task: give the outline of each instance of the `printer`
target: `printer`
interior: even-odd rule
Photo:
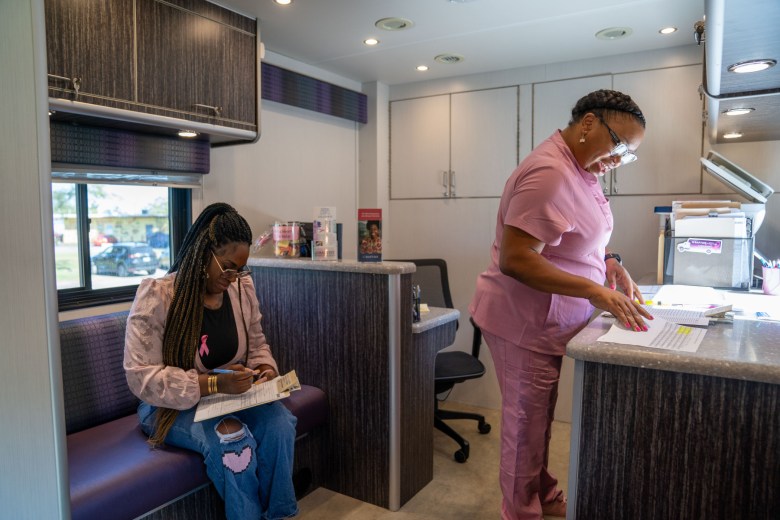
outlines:
[[[701,162],[708,173],[746,198],[748,202],[720,200],[674,201],[669,213],[664,213],[666,221],[662,228],[663,240],[659,242],[659,264],[663,264],[663,283],[705,286],[723,289],[749,290],[752,284],[753,274],[754,239],[765,217],[765,204],[774,191],[771,187],[712,150]]]

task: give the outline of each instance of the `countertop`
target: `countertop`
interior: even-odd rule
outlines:
[[[696,352],[681,352],[622,344],[598,342],[597,338],[606,333],[614,322],[614,318],[598,316],[567,344],[567,355],[577,360],[712,376],[750,381],[780,384],[780,323],[737,318],[732,322],[712,322],[708,328],[703,340]]]
[[[320,261],[314,261],[309,258],[267,257],[256,257],[249,257],[247,265],[251,267],[266,267],[308,270],[316,270],[360,273],[390,275],[414,273],[416,269],[415,264],[407,262],[358,262],[354,260]]]
[[[412,333],[420,333],[459,319],[460,313],[457,309],[429,307],[429,312],[425,313],[421,313],[421,321],[412,324]]]

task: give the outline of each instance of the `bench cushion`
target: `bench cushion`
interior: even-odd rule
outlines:
[[[168,446],[154,450],[148,445],[146,436],[139,427],[137,415],[133,414],[67,436],[72,516],[73,520],[101,518],[134,518],[181,496],[209,482],[201,456],[194,452]],[[326,421],[327,405],[324,392],[317,388],[303,384],[301,389],[282,401],[298,419],[297,433],[300,437]]]

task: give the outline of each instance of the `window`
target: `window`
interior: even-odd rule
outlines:
[[[53,182],[52,188],[55,252],[56,278],[61,310],[132,300],[141,279],[164,276],[171,264],[176,238],[182,237],[190,222],[189,189],[141,185]]]

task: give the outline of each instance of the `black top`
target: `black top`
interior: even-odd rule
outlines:
[[[217,368],[229,362],[235,355],[238,349],[238,335],[231,302],[226,290],[223,294],[223,305],[218,309],[213,309],[204,308],[200,342],[198,352],[203,365],[207,369]]]

